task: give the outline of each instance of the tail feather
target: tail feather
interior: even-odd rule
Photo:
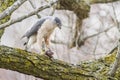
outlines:
[[[27,36],[23,35],[20,39],[22,39]]]
[[[24,46],[27,45],[28,41],[27,41],[23,43]],[[19,39],[22,39],[26,37],[26,35],[24,35]]]
[[[23,45],[25,45],[23,46],[27,45],[27,43],[26,41]]]

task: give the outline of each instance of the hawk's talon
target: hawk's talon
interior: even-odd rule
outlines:
[[[50,59],[53,58],[53,54],[54,54],[51,50],[47,50],[45,53],[45,55],[47,55]]]

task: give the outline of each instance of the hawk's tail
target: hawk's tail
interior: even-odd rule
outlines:
[[[24,46],[27,45],[28,41],[27,41],[23,43]],[[21,40],[27,36],[23,35],[20,39]]]
[[[22,39],[27,36],[23,35],[20,39]]]

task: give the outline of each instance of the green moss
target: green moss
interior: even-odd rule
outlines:
[[[4,34],[4,29],[0,29],[0,37],[1,39],[3,32]]]
[[[16,0],[0,0],[0,13],[2,13],[5,9],[13,4]],[[10,19],[10,15],[8,16],[7,16],[1,20],[0,19],[0,24],[2,24],[6,22]],[[4,33],[4,29],[3,29],[1,30],[0,31],[0,39],[3,33]]]
[[[0,62],[2,63],[0,67],[6,68],[6,69],[8,68],[12,70],[15,70],[23,72],[29,74],[34,74],[34,76],[44,76],[46,80],[47,79],[52,80],[56,80],[56,76],[58,80],[63,80],[61,79],[68,80],[119,80],[120,78],[120,69],[119,67],[114,78],[108,76],[107,74],[110,70],[110,65],[114,62],[115,58],[112,58],[116,56],[117,49],[116,49],[110,54],[103,58],[97,60],[89,61],[82,62],[78,65],[77,66],[71,65],[62,61],[55,60],[51,60],[47,57],[44,55],[40,56],[39,54],[29,53],[23,50],[18,49],[8,48],[4,46],[1,46],[0,49],[1,54],[0,55]],[[6,67],[6,64],[10,64],[8,65]],[[13,65],[16,64],[16,67]],[[19,69],[16,68],[20,67],[19,68]],[[22,63],[22,67],[21,65]]]
[[[99,80],[109,80],[108,78],[111,78],[107,75],[110,70],[111,67],[110,67],[113,63],[115,61],[115,57],[117,52],[117,48],[113,51],[108,55],[107,55],[103,58],[97,60],[89,61],[81,62],[79,66],[82,70],[86,71],[85,74],[87,73],[88,74],[92,74]],[[116,80],[120,79],[120,68],[119,68],[116,73],[115,77],[110,80],[115,80]]]
[[[26,51],[24,51],[20,49],[16,48],[13,49],[17,52],[15,53],[18,53],[22,55],[27,55],[29,53]]]
[[[115,61],[116,53],[117,53],[117,49],[115,49],[115,50],[104,58],[103,58],[105,62],[105,63],[110,64],[114,62]]]
[[[0,0],[0,12],[2,12],[7,8],[13,4],[16,0]],[[10,18],[10,14],[8,17],[7,15],[4,19],[0,20],[0,24],[2,24],[9,20]]]

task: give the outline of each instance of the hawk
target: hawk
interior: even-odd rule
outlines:
[[[52,33],[57,26],[60,30],[62,25],[62,24],[60,19],[58,17],[50,16],[45,16],[47,17],[43,17],[38,20],[26,33],[22,36],[22,38],[27,37],[27,41],[23,44],[26,45],[26,49],[29,49],[27,48],[32,47],[30,46],[36,43],[39,50],[40,49],[41,50],[42,49],[42,45],[43,39],[44,39],[46,47],[49,48],[49,39]]]

